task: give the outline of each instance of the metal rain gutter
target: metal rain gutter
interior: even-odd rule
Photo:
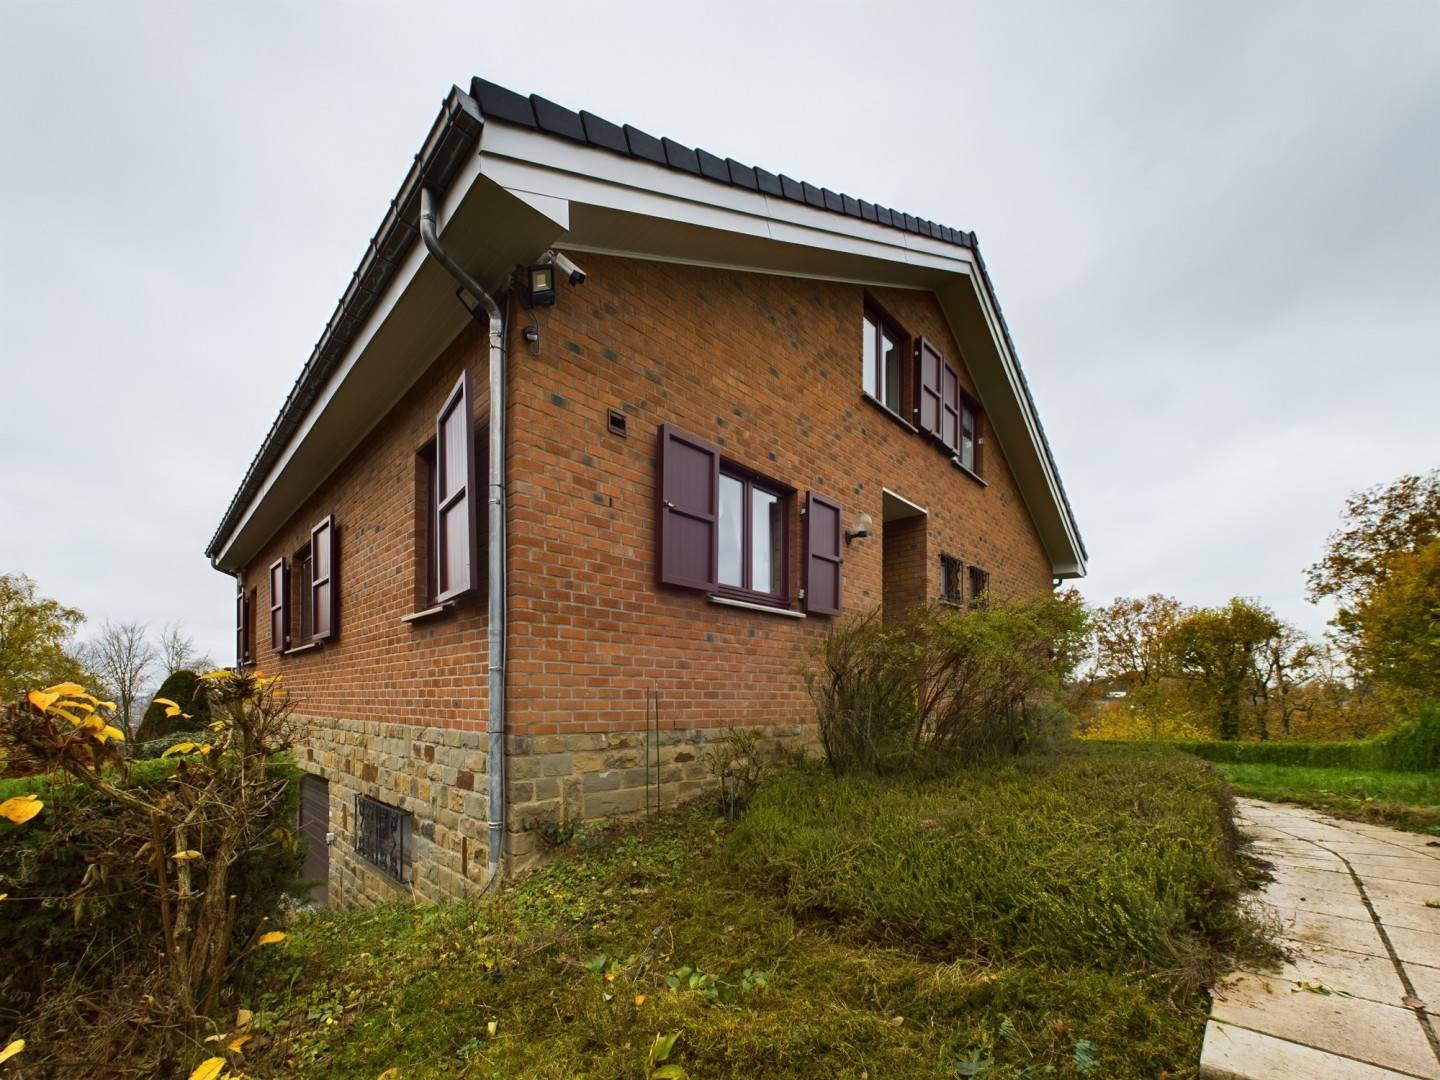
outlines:
[[[488,659],[489,670],[487,710],[489,831],[487,888],[496,881],[502,859],[504,839],[505,722],[506,569],[505,445],[505,361],[503,313],[494,298],[443,249],[437,235],[435,197],[427,186],[421,189],[420,233],[427,250],[481,305],[488,316],[489,355],[488,596]]]

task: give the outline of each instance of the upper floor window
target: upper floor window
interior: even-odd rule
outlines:
[[[979,474],[979,439],[978,435],[979,413],[978,405],[962,391],[960,395],[960,407],[959,412],[960,436],[957,454],[960,464],[972,473]]]
[[[768,598],[788,598],[786,575],[787,529],[789,493],[759,478],[722,463],[719,480],[718,525],[718,586],[739,592],[761,594]]]
[[[979,475],[979,406],[961,387],[957,369],[941,353],[931,341],[921,338],[917,345],[917,426],[921,432],[933,436],[955,461],[974,474]]]
[[[789,606],[791,591],[789,571],[793,489],[723,459],[717,446],[667,424],[659,429],[657,489],[659,497],[658,574],[660,582],[780,607]],[[810,614],[838,614],[841,600],[842,510],[839,504],[811,492],[805,504],[803,607]]]
[[[907,352],[905,336],[888,320],[872,307],[866,306],[863,318],[862,373],[864,391],[897,414],[904,415],[904,371]]]
[[[275,651],[282,652],[336,638],[338,634],[339,595],[338,534],[333,515],[329,515],[311,528],[309,542],[292,556],[293,567],[283,558],[271,565],[269,572],[270,595],[269,600],[271,643]]]

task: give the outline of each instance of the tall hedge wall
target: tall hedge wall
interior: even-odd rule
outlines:
[[[1369,739],[1350,741],[1183,741],[1170,744],[1185,752],[1214,762],[1349,768],[1369,771],[1424,772],[1440,770],[1440,703],[1431,703],[1422,709],[1418,718]]]

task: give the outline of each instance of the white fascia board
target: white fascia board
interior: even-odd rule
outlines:
[[[986,329],[992,341],[1009,389],[1017,403],[1026,428],[1026,434],[1035,451],[1046,480],[1049,497],[1060,517],[1069,546],[1075,557],[1074,565],[1055,566],[1056,576],[1085,576],[1085,562],[1076,528],[1066,507],[1066,501],[1048,455],[1038,419],[1020,376],[1017,361],[1008,348],[1005,333],[987,292],[977,278],[971,278],[971,284],[986,323]]]
[[[512,126],[491,124],[482,131],[481,171],[520,198],[530,194],[711,228],[768,240],[922,267],[948,274],[974,275],[974,253],[957,245],[689,174],[667,167]]]
[[[225,545],[214,559],[216,565],[225,565],[233,547],[280,477],[285,473],[339,389],[364,355],[379,328],[384,324],[429,256],[423,242],[416,240],[359,332],[352,341],[343,359],[329,376],[323,389],[311,405],[299,426],[290,436],[283,450],[227,538]],[[480,175],[479,157],[471,156],[446,193],[437,193],[440,205],[438,216],[441,223],[451,221],[453,209]],[[317,477],[305,497],[309,497],[324,479]],[[367,432],[356,432],[354,446],[358,444]]]

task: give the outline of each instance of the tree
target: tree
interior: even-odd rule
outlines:
[[[1242,711],[1247,702],[1258,696],[1261,679],[1257,660],[1272,639],[1281,633],[1282,625],[1272,612],[1255,601],[1236,597],[1223,607],[1198,609],[1187,614],[1169,634],[1168,644],[1180,672],[1198,692],[1201,711],[1208,714],[1220,739],[1240,738]],[[1268,738],[1268,729],[1262,726],[1259,737]]]
[[[1440,536],[1409,551],[1391,556],[1384,579],[1370,590],[1353,614],[1360,665],[1378,687],[1404,702],[1440,698],[1440,600]]]
[[[1154,593],[1144,598],[1119,597],[1093,613],[1094,661],[1091,683],[1100,690],[1124,691],[1124,700],[1116,703],[1101,698],[1105,721],[1101,726],[1108,731],[1120,730],[1137,734],[1148,729],[1149,738],[1173,737],[1186,733],[1181,715],[1185,711],[1169,691],[1176,664],[1169,646],[1170,635],[1187,611],[1177,599]]]
[[[1403,476],[1387,485],[1380,485],[1349,495],[1343,516],[1344,526],[1328,537],[1323,558],[1307,570],[1308,595],[1312,603],[1333,596],[1340,607],[1334,623],[1351,644],[1359,630],[1355,620],[1357,611],[1376,588],[1385,582],[1394,559],[1440,536],[1440,468],[1425,474]]]
[[[22,573],[0,575],[0,700],[8,700],[30,689],[42,687],[75,678],[77,665],[66,649],[69,640],[85,618],[80,611],[61,605],[58,601],[39,595],[35,581]]]
[[[162,627],[158,649],[158,658],[167,676],[183,671],[208,671],[217,667],[209,656],[200,654],[193,637],[183,632],[183,621],[172,624],[168,623]]]
[[[147,639],[147,626],[137,621],[114,623],[106,620],[101,626],[98,634],[82,648],[81,657],[101,680],[107,694],[116,700],[127,741],[133,741],[134,727],[132,723],[133,708],[148,673],[157,660],[156,652]]]
[[[1315,710],[1320,701],[1312,685],[1322,671],[1321,649],[1310,637],[1293,625],[1281,621],[1276,632],[1260,644],[1256,653],[1256,684],[1255,715],[1262,738],[1271,735],[1271,723],[1278,725],[1280,738],[1288,738],[1303,719]]]
[[[1168,636],[1183,616],[1184,610],[1178,600],[1159,594],[1153,594],[1143,599],[1117,597],[1111,604],[1094,612],[1092,618],[1095,643],[1095,677],[1122,685],[1130,692],[1155,685],[1172,672],[1171,656],[1166,646]]]

